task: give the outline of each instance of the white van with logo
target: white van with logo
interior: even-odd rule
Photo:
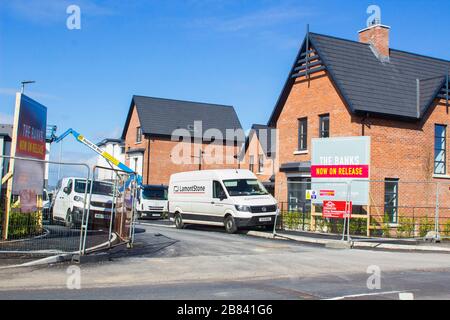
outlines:
[[[61,180],[58,184],[57,190],[54,196],[54,200],[52,218],[55,221],[63,222],[67,227],[73,228],[81,226],[84,204],[86,200],[86,211],[88,207],[89,194],[91,181],[87,184],[87,199],[85,200],[86,178],[69,177]],[[90,213],[88,225],[90,229],[94,228],[96,229],[107,228],[110,224],[114,185],[110,182],[94,181],[92,188],[92,196],[90,206]]]
[[[273,196],[269,194],[253,173],[248,170],[225,169],[221,170],[208,170],[179,173],[171,175],[168,195],[169,203],[169,216],[179,230],[186,224],[198,224],[224,226],[228,233],[234,233],[240,228],[259,226],[264,226],[269,229],[273,228],[278,211],[277,202]]]
[[[144,185],[139,188],[138,195],[137,211],[139,219],[161,219],[168,210],[168,187],[163,185]]]

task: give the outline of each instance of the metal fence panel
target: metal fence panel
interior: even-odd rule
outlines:
[[[439,233],[440,237],[443,239],[450,239],[450,182],[439,182],[438,199],[438,218],[437,222],[436,229]]]
[[[345,219],[334,219],[324,218],[322,213],[323,209],[323,205],[314,200],[315,195],[319,195],[321,191],[330,191],[327,189],[336,189],[345,190],[349,188],[349,184],[346,182],[327,181],[321,182],[314,182],[314,185],[317,190],[311,190],[311,182],[306,179],[299,181],[289,181],[286,183],[276,185],[275,194],[278,199],[287,199],[284,201],[279,201],[280,215],[277,220],[276,230],[291,231],[300,231],[326,233],[338,235],[343,235],[345,228]],[[348,190],[341,200],[344,201],[349,201]],[[316,192],[311,194],[310,191]]]
[[[85,224],[83,228],[85,231],[82,247],[83,252],[90,248],[95,248],[94,244],[99,242],[110,247],[113,245],[124,242],[132,243],[134,239],[134,223],[136,208],[137,183],[135,174],[125,172],[117,169],[95,166],[93,170],[93,183],[89,184],[89,190],[88,204]],[[110,170],[111,174],[107,174],[108,179],[98,179],[98,171],[109,172]]]
[[[368,229],[367,236],[385,238],[424,238],[430,231],[434,231],[437,208],[437,197],[438,187],[437,183],[431,182],[411,182],[401,181],[394,179],[387,179],[380,181],[370,181],[369,202],[368,206],[355,207],[354,210],[359,210],[359,213],[366,216]],[[359,181],[353,181],[352,186],[356,185]]]
[[[313,186],[307,178],[302,178],[297,181],[276,184],[275,195],[279,201],[281,214],[277,222],[276,231],[293,231],[322,233],[330,235],[344,235],[361,240],[382,239],[423,239],[429,237],[437,239],[439,234],[442,238],[450,237],[450,183],[427,181],[400,181],[395,179],[358,181],[351,181],[348,186],[346,198],[341,193],[337,200],[352,202],[353,195],[352,190],[358,189],[360,183],[369,184],[368,205],[353,205],[350,219],[327,218],[323,216],[323,207],[321,203],[307,199],[306,192],[312,188],[319,189],[314,192],[320,192],[321,187],[316,181]],[[331,192],[335,189],[342,190],[344,182],[334,185],[339,182],[323,180],[322,185]]]
[[[16,177],[12,172],[13,180],[11,196],[7,196],[7,181],[2,186],[0,206],[0,228],[4,237],[0,240],[0,251],[9,252],[23,252],[49,254],[54,253],[70,253],[79,252],[82,235],[79,228],[75,225],[73,220],[68,219],[68,213],[71,209],[68,203],[69,195],[64,193],[64,186],[60,184],[49,187],[47,180],[41,182],[46,184],[42,192],[35,193],[31,188],[17,188],[17,185],[26,186],[42,179],[41,172],[37,173],[31,171],[24,175],[16,173]],[[15,161],[14,167],[31,168],[37,163],[44,166],[48,175],[60,178],[74,176],[84,179],[90,179],[90,169],[86,164],[62,163],[19,158],[0,157],[0,161],[8,162]],[[2,175],[2,180],[6,180],[12,174],[8,174],[8,165]],[[86,203],[83,199],[80,204],[82,217]],[[10,209],[8,219],[4,216],[8,205]],[[88,190],[82,190],[85,200]],[[67,199],[62,199],[64,195]]]

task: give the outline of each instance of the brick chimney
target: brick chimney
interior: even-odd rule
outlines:
[[[358,32],[359,33],[359,42],[371,44],[372,47],[376,52],[380,58],[389,58],[389,37],[390,27],[380,24],[375,24]]]

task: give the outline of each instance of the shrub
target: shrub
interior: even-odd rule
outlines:
[[[385,213],[383,217],[383,222],[382,226],[383,236],[387,238],[389,238],[391,237],[391,233],[390,226],[391,221],[390,217],[388,213]]]
[[[367,221],[364,219],[351,219],[350,222],[350,234],[353,235],[367,235]]]
[[[23,238],[30,237],[42,234],[43,229],[42,226],[42,218],[40,212],[30,213],[23,213],[12,210],[9,218],[9,222],[8,239],[18,239]],[[3,216],[4,212],[0,212],[1,225],[3,222]]]
[[[419,233],[420,237],[425,237],[429,231],[434,231],[434,222],[426,216],[426,217],[421,219],[420,222]]]
[[[446,236],[450,236],[450,220],[449,220],[445,223],[444,228],[444,235]]]
[[[415,226],[416,226],[415,221],[413,218],[404,218],[400,217],[400,227],[398,228],[398,232],[397,236],[400,237],[408,237],[410,238],[414,236]]]

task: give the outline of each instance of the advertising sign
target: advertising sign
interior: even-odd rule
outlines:
[[[306,190],[305,195],[306,200],[312,200],[317,198],[317,192],[314,190]]]
[[[338,219],[351,218],[352,208],[352,202],[340,201],[323,201],[323,218],[333,218]]]
[[[369,205],[369,199],[370,158],[370,157],[370,137],[344,137],[320,139],[312,139],[312,163],[311,165],[312,189],[320,191],[316,199],[312,200],[314,204],[322,204],[325,200],[338,201],[344,201],[351,200],[354,205]],[[348,199],[348,189],[347,182],[354,181],[351,186],[351,199]]]
[[[14,129],[16,130],[15,149],[15,157],[29,158],[32,159],[45,160],[46,150],[46,134],[47,108],[26,96],[22,94],[18,96],[18,110],[16,107],[16,121]],[[40,162],[18,160],[14,160],[14,172],[12,190],[12,195],[20,195],[20,200],[21,212],[26,213],[35,212],[37,209],[37,196],[42,195],[45,175],[45,164]]]

